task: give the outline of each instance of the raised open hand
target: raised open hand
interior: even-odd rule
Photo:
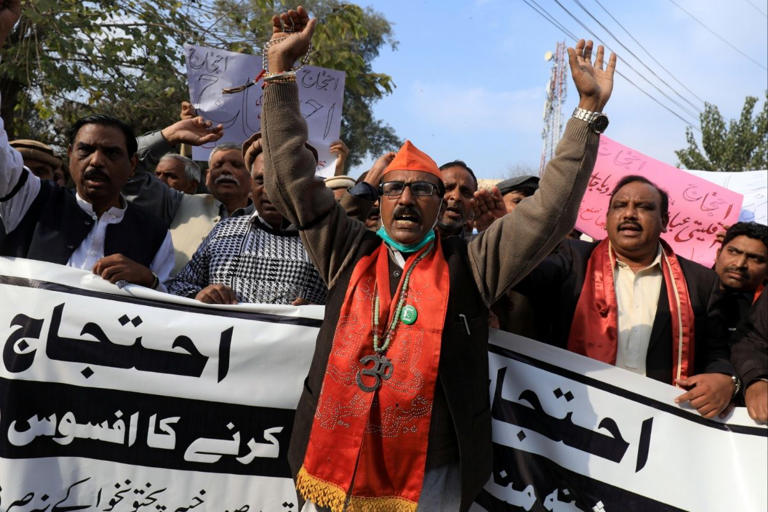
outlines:
[[[604,48],[601,44],[597,49],[596,58],[593,65],[591,60],[593,45],[591,40],[585,41],[583,39],[578,41],[575,48],[568,48],[569,63],[573,79],[580,96],[579,107],[592,111],[601,112],[611,94],[613,86],[613,80],[617,59],[615,53],[611,54],[608,64],[604,67]]]
[[[316,20],[310,19],[306,9],[299,5],[295,10],[291,9],[283,14],[272,16],[273,32],[267,51],[269,73],[281,73],[291,69],[295,61],[301,58],[308,51]]]
[[[7,37],[20,17],[21,15],[21,0],[0,0],[0,47],[4,44]]]
[[[200,116],[181,120],[169,126],[162,130],[162,135],[170,144],[175,145],[181,143],[197,146],[216,141],[220,139],[223,135],[223,126],[220,124],[214,125],[211,121],[207,120]]]

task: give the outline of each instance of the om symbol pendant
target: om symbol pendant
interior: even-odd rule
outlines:
[[[382,380],[388,380],[392,376],[393,370],[393,365],[387,357],[379,353],[365,356],[360,359],[360,363],[365,366],[369,363],[373,363],[372,368],[361,368],[356,375],[356,381],[361,390],[368,392],[372,392],[378,389],[382,385]],[[366,385],[363,381],[363,376],[370,377],[374,379],[371,385]]]

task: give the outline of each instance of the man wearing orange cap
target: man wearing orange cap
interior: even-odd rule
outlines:
[[[538,193],[469,242],[460,237],[440,237],[434,228],[441,210],[444,190],[437,164],[407,141],[384,172],[380,184],[381,227],[375,234],[347,215],[314,173],[314,159],[305,148],[307,130],[299,109],[298,92],[292,65],[307,51],[315,23],[301,7],[273,19],[273,37],[266,47],[268,64],[262,114],[266,188],[275,206],[300,230],[305,247],[329,288],[325,317],[295,418],[288,457],[305,510],[466,511],[490,475],[492,457],[488,379],[488,307],[538,263],[571,229],[595,161],[599,136],[607,120],[600,113],[612,90],[615,55],[604,69],[602,48],[598,49],[594,67],[591,62],[592,43],[581,41],[569,53],[572,74],[580,95],[578,118],[569,122],[555,157],[549,163]]]

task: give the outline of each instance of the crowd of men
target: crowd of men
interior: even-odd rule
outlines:
[[[0,255],[36,259],[89,270],[114,283],[131,283],[210,303],[326,304],[326,315],[294,423],[289,458],[306,510],[339,510],[362,499],[385,510],[398,503],[425,510],[465,510],[488,477],[491,457],[487,354],[488,325],[519,333],[685,389],[678,399],[708,418],[726,414],[731,404],[745,404],[754,420],[768,422],[768,226],[742,221],[728,228],[711,269],[680,257],[661,237],[669,220],[669,198],[662,185],[640,176],[625,176],[609,195],[606,240],[587,242],[571,236],[576,214],[595,161],[599,136],[608,123],[601,111],[611,95],[616,56],[605,62],[601,46],[592,62],[592,43],[582,41],[568,51],[572,75],[581,99],[543,178],[528,176],[506,179],[490,190],[479,190],[476,175],[464,161],[452,160],[440,166],[410,142],[380,158],[358,181],[343,175],[323,180],[315,177],[317,153],[310,145],[298,105],[293,63],[305,53],[315,25],[302,8],[275,17],[264,92],[261,131],[242,144],[221,143],[212,150],[206,168],[176,152],[179,145],[195,146],[221,140],[223,130],[183,106],[181,121],[137,139],[127,122],[100,114],[81,118],[69,130],[66,159],[58,158],[48,144],[32,140],[9,141],[0,119]],[[393,407],[412,416],[409,433],[384,434],[390,426],[384,412]],[[8,1],[0,11],[0,35],[5,35],[18,17],[18,3]],[[357,408],[340,424],[333,411],[352,402]],[[343,161],[349,151],[340,141],[331,148]]]

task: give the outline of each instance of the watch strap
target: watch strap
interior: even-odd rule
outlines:
[[[594,121],[597,117],[601,115],[601,112],[597,112],[577,107],[573,113],[573,117],[584,121],[590,123]]]

